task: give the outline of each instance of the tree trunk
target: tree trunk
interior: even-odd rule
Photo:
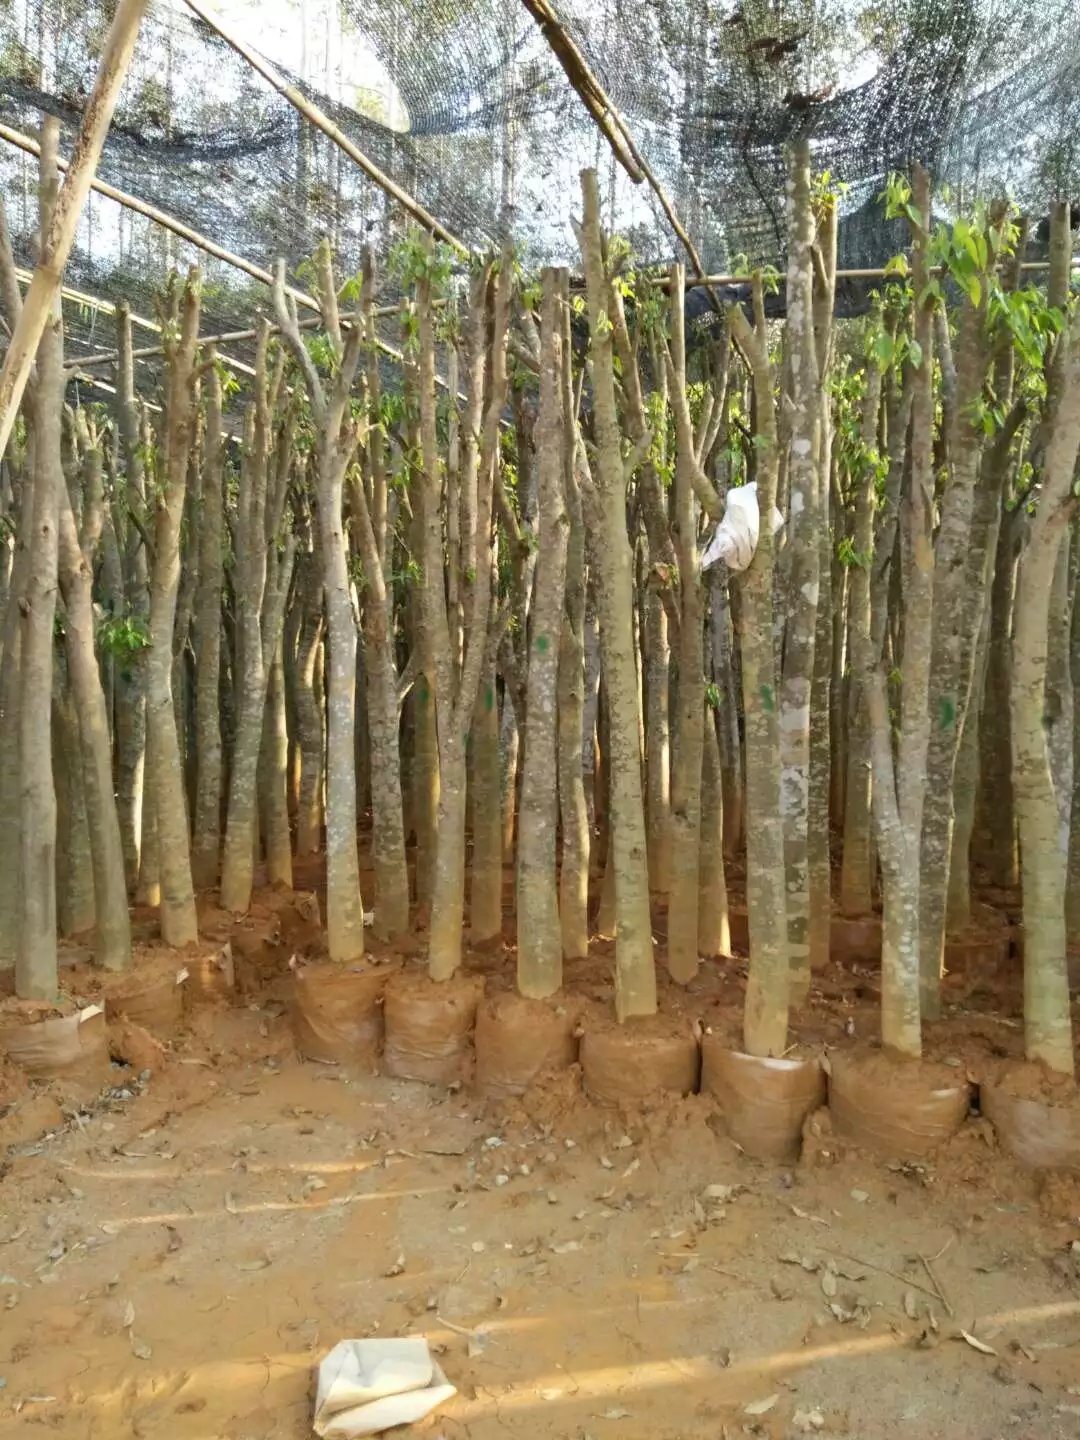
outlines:
[[[1004,516],[1000,527],[990,599],[986,694],[995,698],[995,703],[986,706],[980,722],[979,761],[979,782],[973,842],[975,860],[985,870],[989,884],[1008,891],[1018,881],[1016,829],[1012,776],[1011,708],[999,698],[1010,693],[1012,662],[1011,648],[1013,607],[1016,578],[1016,526],[1010,514]]]
[[[147,670],[147,721],[161,889],[160,902],[161,935],[167,945],[184,946],[198,940],[183,778],[172,691],[173,639],[180,575],[180,539],[195,414],[195,356],[199,317],[199,273],[193,268],[181,293],[172,295],[174,337],[166,342],[167,395],[163,465],[157,509],[150,603],[151,640]]]
[[[128,892],[137,896],[142,880],[153,878],[153,897],[147,903],[158,904],[156,858],[152,862],[153,875],[142,876],[143,833],[152,831],[152,817],[143,812],[153,806],[146,789],[146,717],[147,649],[129,646],[119,664],[116,728],[117,773],[116,790]],[[127,611],[134,627],[148,635],[149,601],[149,550],[132,516],[140,517],[147,532],[153,527],[147,512],[145,470],[152,444],[145,445],[140,430],[140,412],[135,398],[130,315],[125,305],[119,305],[116,320],[119,356],[116,400],[117,422],[125,475],[124,502],[128,512],[121,526],[119,509],[115,512],[118,532],[124,536],[122,560]]]
[[[131,937],[121,836],[113,791],[112,756],[106,704],[94,647],[93,559],[102,525],[102,456],[96,447],[89,450],[84,461],[83,534],[80,540],[65,486],[60,491],[60,582],[65,604],[65,644],[72,695],[77,710],[92,865],[96,931],[95,957],[99,965],[118,971],[131,964]]]
[[[267,374],[269,322],[262,320],[257,339],[255,395],[244,424],[244,450],[237,501],[234,574],[241,687],[229,782],[228,805],[220,894],[222,909],[245,914],[250,904],[253,881],[258,795],[258,766],[263,734],[269,668],[278,637],[270,631],[279,598],[268,564],[268,543],[277,539],[270,480],[272,407],[271,383]]]
[[[1011,698],[1014,792],[1019,831],[1023,881],[1025,1046],[1028,1058],[1072,1076],[1074,1068],[1066,959],[1065,904],[1065,859],[1061,852],[1059,817],[1044,723],[1051,600],[1057,555],[1067,531],[1068,505],[1080,440],[1080,318],[1074,318],[1070,330],[1059,337],[1060,393],[1047,401],[1051,409],[1039,497],[1028,543],[1020,562],[1015,609]]]
[[[868,707],[856,654],[860,636],[869,644],[872,631],[872,595],[870,569],[874,538],[873,462],[878,452],[879,413],[881,402],[881,370],[869,361],[865,373],[860,429],[859,470],[850,478],[855,500],[853,547],[857,569],[850,578],[848,612],[849,648],[852,658],[847,703],[847,777],[844,789],[844,817],[840,885],[840,911],[847,916],[868,916],[873,910],[873,876],[871,830],[871,742]]]
[[[351,387],[358,367],[364,336],[359,326],[353,326],[344,338],[340,326],[329,244],[323,240],[315,256],[323,322],[337,361],[331,383],[325,387],[299,330],[295,307],[286,303],[283,262],[279,260],[275,269],[274,300],[278,323],[302,373],[314,416],[317,457],[317,520],[327,623],[328,659],[326,777],[327,939],[330,961],[349,963],[364,955],[363,905],[359,883],[354,718],[357,638],[353,610],[343,518],[343,481],[359,440],[359,423],[350,414]]]
[[[24,471],[20,492],[16,547],[12,562],[9,599],[3,619],[4,633],[3,655],[0,661],[0,915],[15,917],[18,913],[21,864],[20,779],[19,755],[20,735],[19,713],[21,621],[18,600],[25,590],[32,532],[33,488],[30,472]],[[19,948],[17,923],[0,924],[0,970],[11,969],[15,964]]]
[[[788,474],[790,522],[785,547],[788,603],[784,638],[780,709],[781,811],[783,815],[789,959],[792,971],[791,1001],[799,1004],[809,991],[809,914],[808,831],[811,697],[813,684],[820,582],[820,529],[822,513],[815,451],[821,408],[820,386],[813,328],[813,263],[814,223],[810,200],[810,141],[803,139],[795,143],[789,182],[789,243],[785,351],[790,384]]]
[[[504,855],[513,856],[515,849],[515,839],[517,824],[518,784],[520,737],[514,704],[507,684],[501,712],[499,732],[500,768],[500,808],[501,850]]]
[[[563,956],[556,873],[558,813],[557,786],[551,783],[557,772],[557,714],[559,653],[565,592],[568,519],[564,494],[566,455],[562,346],[563,326],[561,311],[566,274],[550,269],[544,270],[541,339],[540,407],[536,433],[539,485],[539,533],[534,595],[530,615],[526,734],[517,859],[517,981],[520,994],[541,999],[561,989]]]
[[[698,933],[698,946],[700,953],[708,957],[731,955],[730,927],[723,847],[723,795],[722,774],[714,711],[710,709],[706,712],[704,728],[701,815],[701,852]]]
[[[501,769],[495,663],[490,661],[482,675],[471,727],[468,783],[472,837],[472,861],[470,877],[470,938],[481,945],[502,935],[503,838],[501,804]]]
[[[280,632],[269,671],[259,766],[261,805],[261,823],[269,884],[293,888],[291,837],[288,810],[288,737],[285,699],[283,645]]]
[[[96,922],[93,875],[77,705],[72,693],[65,657],[57,651],[54,666],[52,757],[57,801],[57,840],[56,879],[58,932],[65,937],[92,932]]]
[[[559,910],[564,960],[588,954],[588,904],[591,828],[584,780],[583,749],[585,682],[585,617],[586,599],[584,529],[581,493],[574,462],[575,438],[570,422],[572,397],[568,405],[566,391],[571,382],[571,357],[568,327],[563,334],[563,395],[568,461],[563,469],[568,522],[565,598],[559,656],[557,720],[558,724],[558,785],[561,831]],[[591,763],[592,735],[590,731],[589,748]]]
[[[1071,590],[1070,536],[1067,530],[1058,551],[1051,595],[1048,646],[1048,664],[1046,682],[1045,722],[1050,770],[1058,805],[1061,854],[1067,856],[1073,788],[1073,723],[1074,699],[1070,663],[1070,633],[1074,596]]]
[[[57,807],[52,768],[52,706],[54,625],[58,576],[58,508],[60,489],[64,484],[60,444],[64,387],[62,320],[58,293],[38,346],[36,377],[29,410],[33,444],[32,514],[25,588],[19,598],[20,630],[19,764],[21,842],[18,899],[18,945],[15,970],[16,995],[22,999],[53,999],[57,991],[56,884]],[[42,135],[41,176],[41,229],[45,233],[57,192],[56,152],[59,123],[47,118]]]
[[[744,1046],[752,1056],[781,1055],[786,1048],[791,980],[784,833],[781,805],[781,765],[773,607],[774,548],[771,517],[776,498],[779,454],[772,371],[768,354],[761,279],[754,277],[754,329],[737,308],[729,310],[735,335],[749,362],[754,387],[756,432],[761,438],[757,454],[757,494],[761,518],[758,547],[739,587],[739,633],[745,730],[747,869],[747,904],[750,947],[750,967],[744,1013]]]
[[[681,267],[672,267],[670,289],[669,387],[676,413],[676,447],[672,536],[678,563],[680,604],[676,704],[676,739],[672,772],[670,823],[671,837],[671,866],[668,895],[668,964],[671,977],[683,985],[691,982],[698,970],[703,755],[705,714],[704,660],[704,604],[697,539],[694,472],[699,465],[705,436],[694,433],[687,400],[684,318],[685,278]]]
[[[669,888],[671,869],[671,811],[670,774],[671,758],[669,712],[669,661],[668,622],[662,598],[656,586],[649,581],[644,589],[645,627],[646,756],[646,807],[650,886],[656,892],[666,894]]]
[[[1080,951],[1080,782],[1080,702],[1076,701],[1080,693],[1080,605],[1076,605],[1074,597],[1070,643],[1070,661],[1074,698],[1073,729],[1073,780],[1066,882],[1066,909],[1067,943],[1070,952]],[[1073,536],[1073,593],[1080,578],[1080,529],[1074,523]]]
[[[609,748],[605,757],[611,810],[610,862],[613,866],[616,897],[616,1012],[619,1020],[656,1012],[656,979],[653,955],[638,723],[637,681],[633,631],[633,558],[626,527],[626,479],[615,402],[611,326],[608,317],[609,278],[605,274],[596,172],[583,171],[584,214],[581,241],[586,277],[592,348],[596,446],[595,496],[585,512],[593,533],[590,552],[595,561],[597,606],[609,717]]]
[[[220,718],[221,601],[223,581],[223,496],[222,481],[224,441],[221,419],[222,398],[220,377],[215,366],[208,372],[201,515],[198,531],[199,557],[198,588],[195,600],[194,637],[196,660],[196,741],[197,769],[192,848],[193,881],[200,888],[212,888],[217,882],[221,843],[222,749]],[[207,358],[215,360],[212,349]]]
[[[302,578],[300,582],[303,610],[298,651],[296,704],[301,760],[300,791],[296,827],[296,854],[298,859],[317,854],[321,847],[322,810],[324,778],[323,659],[324,620],[320,567],[317,555],[308,553],[301,558]]]

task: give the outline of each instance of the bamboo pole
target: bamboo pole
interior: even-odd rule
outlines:
[[[272,276],[270,272],[202,235],[174,216],[94,176],[90,184],[95,191],[170,231],[196,248],[242,271],[268,286],[272,285]],[[36,157],[40,152],[40,145],[36,139],[6,125],[0,124],[0,139]],[[286,289],[301,306],[317,311],[317,302],[302,291],[286,285]],[[57,165],[62,172],[67,170],[69,163],[58,157]]]
[[[696,284],[707,289],[713,306],[719,314],[720,306],[695,245],[682,223],[666,190],[640,151],[627,124],[597,80],[581,51],[560,21],[547,0],[523,0],[525,7],[536,21],[550,48],[562,66],[570,83],[611,146],[616,157],[634,182],[647,181],[657,198],[672,230],[688,256],[696,277]]]
[[[565,72],[570,83],[610,146],[616,158],[633,182],[639,185],[647,176],[635,153],[624,123],[577,44],[562,25],[547,0],[523,0],[525,7],[536,22],[553,53]]]
[[[306,119],[335,143],[373,182],[407,211],[421,226],[465,256],[470,254],[469,247],[436,219],[413,197],[380,169],[323,111],[280,75],[273,66],[251,49],[222,18],[218,16],[201,0],[186,0],[189,9],[233,49]]]
[[[63,284],[60,288],[61,298],[109,314],[115,314],[116,310],[115,304],[88,293]],[[132,312],[131,317],[133,325],[156,334],[161,334],[161,327],[157,322]],[[15,277],[22,283],[28,285],[32,283],[34,272],[23,267],[15,266]]]
[[[709,274],[686,280],[686,288],[708,286],[749,285],[753,278],[752,274],[713,275]],[[888,273],[885,268],[848,268],[835,271],[835,279],[867,279],[884,278]],[[1045,271],[1049,269],[1049,261],[1021,262],[1019,269],[1026,272]],[[666,277],[658,277],[655,282],[658,288],[666,288],[668,282]],[[779,272],[775,278],[778,285],[786,284],[786,275]],[[1071,270],[1080,270],[1080,255],[1072,261]],[[943,274],[943,267],[935,267],[928,273]]]
[[[7,350],[0,378],[0,456],[4,453],[44,329],[61,287],[64,271],[120,91],[129,66],[147,0],[119,0],[105,43],[96,81],[85,108],[78,141],[42,241],[40,257]]]

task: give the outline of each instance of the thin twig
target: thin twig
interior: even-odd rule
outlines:
[[[831,1253],[885,1275],[910,1288],[916,1289],[932,1298],[936,1298],[945,1303],[944,1298],[939,1291],[935,1291],[897,1272],[846,1252],[834,1250],[825,1253]]]
[[[932,1268],[931,1261],[920,1253],[918,1257],[937,1292],[937,1296],[945,1308],[950,1318],[955,1318],[955,1312],[944,1292]]]

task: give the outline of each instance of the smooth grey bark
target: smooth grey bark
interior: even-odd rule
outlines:
[[[1058,340],[1048,392],[1047,434],[1041,469],[1041,486],[1027,545],[1020,561],[1015,608],[1011,699],[1014,791],[1020,842],[1023,887],[1025,1048],[1029,1060],[1040,1060],[1055,1071],[1073,1075],[1074,1065],[1066,958],[1065,891],[1066,865],[1060,844],[1060,824],[1044,721],[1051,599],[1057,555],[1067,531],[1071,493],[1080,442],[1080,317],[1079,313]]]
[[[883,872],[882,1043],[887,1049],[918,1058],[922,1052],[919,948],[919,859],[929,722],[928,707],[934,567],[932,536],[933,460],[933,299],[926,293],[929,237],[924,218],[930,214],[930,186],[926,172],[916,165],[912,182],[913,286],[916,299],[912,332],[921,354],[920,364],[909,374],[911,401],[910,444],[906,444],[907,424],[890,426],[890,474],[886,487],[886,509],[878,533],[874,565],[891,563],[893,523],[899,532],[905,645],[901,659],[900,732],[894,758],[886,673],[875,635],[887,630],[886,587],[875,583],[872,568],[870,633],[858,627],[859,678],[867,701],[871,741],[873,807],[876,841]],[[907,478],[892,520],[889,480]]]
[[[506,391],[506,350],[512,277],[508,254],[502,255],[496,276],[487,265],[474,278],[469,317],[468,390],[463,431],[465,445],[461,471],[462,507],[461,557],[466,617],[465,648],[459,681],[454,682],[452,646],[444,577],[440,466],[436,430],[435,359],[430,275],[424,273],[417,286],[420,430],[424,493],[422,616],[435,678],[435,708],[440,784],[428,954],[429,973],[434,980],[449,980],[461,966],[464,902],[467,735],[485,659],[496,638],[490,632],[492,546],[491,541],[494,471],[498,461],[499,422]]]
[[[180,543],[196,409],[196,353],[200,308],[201,277],[193,266],[182,289],[175,274],[170,280],[170,320],[164,336],[166,387],[163,457],[155,515],[153,565],[150,592],[150,639],[147,668],[147,731],[160,880],[160,922],[163,941],[179,948],[198,939],[184,783],[173,696],[173,639],[180,579]]]
[[[296,855],[298,859],[317,854],[321,847],[324,774],[323,666],[324,613],[320,563],[313,538],[310,548],[299,557],[297,586],[302,613],[298,645],[296,703],[300,767],[300,789],[296,823]]]
[[[350,491],[354,508],[356,536],[365,580],[362,608],[364,643],[366,715],[369,745],[375,887],[374,926],[379,938],[390,939],[407,932],[409,921],[409,882],[406,853],[399,739],[401,698],[395,648],[396,620],[390,570],[392,537],[388,524],[389,461],[380,422],[381,403],[379,359],[374,308],[375,272],[371,252],[365,256],[361,302],[367,345],[364,394],[368,423],[361,474],[355,472]]]
[[[232,752],[220,895],[222,908],[244,914],[250,905],[254,874],[259,760],[270,671],[279,645],[296,543],[291,532],[282,539],[281,531],[292,458],[292,411],[286,414],[275,440],[274,414],[283,385],[285,357],[278,358],[272,377],[269,368],[269,324],[264,318],[258,328],[253,402],[246,416],[235,531],[234,589],[236,593],[242,687]]]
[[[327,381],[320,375],[300,333],[294,301],[286,299],[283,260],[275,267],[274,302],[278,323],[304,381],[313,416],[317,462],[317,514],[322,580],[327,621],[328,657],[326,775],[327,929],[329,959],[347,964],[364,954],[364,909],[360,891],[354,734],[354,702],[357,644],[343,515],[343,482],[360,438],[361,424],[350,412],[351,391],[364,341],[363,329],[353,324],[344,335],[339,319],[329,243],[323,240],[315,253],[322,321],[335,356],[334,375]]]
[[[122,544],[121,556],[127,612],[136,625],[149,625],[149,548],[144,537],[150,534],[146,497],[146,470],[153,437],[142,435],[140,410],[135,397],[130,313],[123,303],[117,307],[116,325],[119,355],[116,392],[116,417],[124,475],[122,492],[114,506],[114,519]],[[150,802],[146,793],[146,713],[147,651],[133,648],[117,665],[116,746],[116,794],[129,894],[135,895],[141,880],[152,880],[150,903],[158,904],[155,850],[152,875],[141,876],[143,857],[144,809]]]
[[[954,815],[954,791],[957,757],[971,693],[985,587],[986,555],[993,552],[999,500],[996,488],[1003,478],[1005,468],[982,464],[984,439],[976,410],[993,358],[986,307],[995,263],[992,257],[987,272],[981,275],[980,303],[965,299],[958,323],[955,365],[945,364],[945,435],[949,477],[941,501],[935,553],[929,706],[930,722],[920,856],[920,960],[923,1016],[931,1020],[940,1014],[940,979],[943,965],[948,877]],[[943,313],[939,314],[939,337],[949,334]],[[996,256],[998,246],[989,245],[989,256]],[[992,220],[990,230],[998,232],[1001,226]]]
[[[787,184],[788,232],[787,315],[785,328],[787,451],[788,524],[784,552],[787,599],[779,709],[781,810],[784,825],[789,959],[792,971],[792,999],[797,1004],[809,991],[809,908],[808,829],[811,695],[814,675],[820,581],[820,530],[823,518],[817,460],[821,403],[819,366],[813,327],[813,251],[815,227],[810,198],[810,140],[802,138],[794,144]]]
[[[605,758],[611,814],[609,869],[613,870],[616,907],[616,1012],[619,1020],[656,1012],[656,980],[653,954],[639,738],[639,715],[633,629],[633,555],[626,527],[626,495],[630,469],[623,461],[615,395],[609,277],[606,273],[596,172],[585,170],[581,176],[584,206],[579,238],[585,270],[590,331],[596,448],[593,475],[582,465],[581,476],[590,493],[585,510],[593,564],[609,717],[609,743]]]
[[[58,649],[54,658],[52,756],[57,809],[56,883],[58,933],[66,937],[90,933],[95,929],[96,916],[90,836],[88,825],[78,712],[69,678],[66,654]]]
[[[192,862],[193,881],[198,888],[210,888],[217,883],[221,843],[221,811],[223,787],[220,700],[223,563],[223,497],[224,437],[222,427],[222,387],[212,346],[207,352],[206,405],[201,503],[198,530],[199,559],[197,591],[194,602],[194,640],[196,663],[196,791],[193,812]]]
[[[63,365],[63,324],[58,293],[38,347],[35,380],[26,398],[33,446],[31,514],[28,559],[24,586],[18,600],[20,673],[18,728],[19,811],[21,834],[17,914],[16,995],[22,999],[52,999],[57,992],[56,895],[57,802],[52,769],[52,707],[54,626],[58,579],[58,506],[60,489],[64,484],[60,443],[64,388]],[[58,190],[56,161],[59,124],[47,116],[42,132],[39,199],[41,233],[46,233]]]
[[[758,547],[739,584],[739,635],[745,732],[747,868],[747,904],[750,947],[750,967],[743,1019],[744,1046],[750,1055],[780,1055],[786,1050],[791,983],[784,834],[781,806],[781,761],[773,607],[774,546],[770,518],[776,502],[779,458],[777,422],[761,276],[756,274],[753,281],[753,326],[736,306],[729,309],[733,333],[749,364],[753,386],[755,431],[760,438],[756,466],[757,497],[761,519]]]
[[[565,600],[560,641],[557,712],[558,722],[558,783],[561,841],[559,880],[559,912],[564,960],[588,954],[588,903],[591,832],[584,777],[583,748],[585,698],[585,628],[586,588],[584,518],[576,464],[577,435],[573,419],[573,378],[568,306],[564,308],[562,389],[565,418],[563,483],[569,526],[567,544]],[[591,761],[592,737],[590,732],[589,749]]]
[[[569,291],[566,274],[549,268],[543,271],[540,366],[540,406],[536,432],[539,503],[538,554],[530,622],[524,769],[522,778],[517,865],[517,981],[520,994],[543,999],[561,988],[563,950],[556,875],[558,810],[557,795],[557,714],[559,654],[565,593],[568,529],[564,484],[566,448],[562,349],[564,290]]]
[[[469,877],[470,937],[477,945],[489,942],[502,935],[503,835],[501,800],[502,783],[495,662],[486,660],[480,682],[471,725],[469,752],[468,790],[473,850]]]
[[[98,965],[120,971],[131,964],[131,936],[121,835],[113,791],[112,752],[106,703],[94,646],[93,566],[103,522],[102,456],[96,442],[89,444],[82,461],[82,525],[79,533],[65,486],[60,490],[59,579],[65,606],[64,640],[69,681],[76,710],[93,880],[95,919],[95,955]]]

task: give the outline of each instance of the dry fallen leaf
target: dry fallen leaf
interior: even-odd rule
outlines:
[[[387,1270],[383,1272],[385,1278],[391,1278],[402,1275],[405,1269],[405,1257],[403,1253],[398,1256],[396,1260]]]
[[[821,1279],[821,1288],[824,1295],[828,1298],[832,1298],[836,1296],[838,1291],[838,1281],[835,1273],[832,1269],[828,1268],[823,1273]]]
[[[917,1298],[914,1291],[909,1289],[905,1291],[903,1299],[904,1310],[907,1317],[913,1320],[917,1318],[918,1309],[917,1306]]]
[[[983,1354],[996,1356],[998,1351],[967,1331],[961,1329],[959,1335],[970,1347]]]
[[[829,1227],[830,1222],[823,1218],[815,1215],[799,1207],[798,1205],[792,1204],[791,1209],[792,1213],[798,1218],[803,1219],[822,1226]]]
[[[743,1414],[754,1417],[764,1415],[775,1406],[779,1398],[778,1392],[761,1400],[744,1405]]]
[[[130,1329],[134,1324],[136,1311],[132,1302],[129,1299],[125,1304],[123,1314],[122,1324],[124,1329]]]
[[[132,1354],[137,1358],[144,1361],[149,1361],[152,1357],[152,1350],[150,1346],[143,1342],[137,1342],[132,1336]]]

